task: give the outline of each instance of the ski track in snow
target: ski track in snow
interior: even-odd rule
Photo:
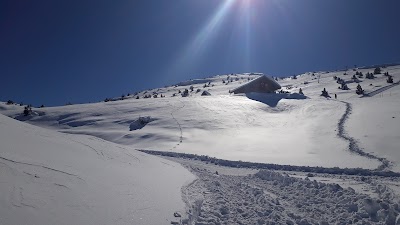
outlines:
[[[42,165],[37,165],[37,164],[21,162],[6,158],[0,156],[0,160],[1,159],[5,161],[11,162],[15,164],[20,164],[32,166],[39,167],[56,172],[64,174],[71,176],[73,176],[79,179],[84,180],[78,176],[74,174],[63,171],[46,166]]]
[[[381,162],[381,165],[376,169],[379,170],[384,170],[390,168],[390,161],[389,161],[385,158],[376,156],[370,153],[364,152],[362,148],[360,147],[359,146],[357,140],[350,136],[348,134],[345,130],[345,124],[352,112],[352,105],[348,102],[342,101],[338,101],[345,104],[346,108],[345,112],[341,118],[338,123],[338,131],[337,136],[349,142],[348,150],[361,156],[377,160]]]

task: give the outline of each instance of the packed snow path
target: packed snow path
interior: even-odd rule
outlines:
[[[347,132],[345,130],[345,124],[352,112],[352,106],[349,102],[341,101],[339,101],[346,105],[346,109],[345,112],[339,121],[338,126],[338,131],[337,135],[341,138],[349,142],[348,149],[348,150],[357,154],[371,159],[375,159],[381,162],[381,165],[376,169],[379,170],[384,170],[389,168],[390,166],[390,162],[385,158],[376,156],[372,154],[365,152],[359,147],[358,143],[354,138],[349,136]]]

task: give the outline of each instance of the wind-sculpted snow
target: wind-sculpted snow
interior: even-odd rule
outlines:
[[[240,176],[221,174],[216,171],[211,171],[209,167],[191,163],[191,161],[183,162],[199,179],[185,187],[183,191],[184,198],[189,205],[187,224],[206,225],[225,224],[324,224],[395,224],[400,209],[393,199],[383,198],[373,198],[367,195],[358,193],[352,188],[344,188],[339,185],[312,181],[308,178],[303,179],[291,177],[287,174],[263,170],[253,175]]]
[[[346,110],[342,117],[339,121],[338,126],[338,135],[339,137],[344,139],[349,142],[348,150],[357,154],[371,159],[375,159],[381,162],[381,165],[376,169],[378,170],[382,170],[387,169],[390,165],[390,161],[385,158],[376,156],[372,154],[365,152],[359,147],[358,143],[354,138],[349,136],[345,130],[345,124],[352,112],[352,108],[351,104],[347,102],[342,101],[340,101],[346,105]]]

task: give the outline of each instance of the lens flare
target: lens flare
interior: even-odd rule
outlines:
[[[192,66],[196,61],[198,61],[202,54],[207,48],[210,40],[215,34],[225,17],[231,7],[236,0],[224,0],[214,15],[204,26],[192,39],[185,47],[173,65],[170,71],[184,71],[188,68]]]
[[[228,68],[232,68],[231,62],[239,62],[243,63],[242,67],[247,70],[251,70],[253,52],[256,48],[253,43],[257,29],[268,29],[261,25],[263,21],[259,18],[266,18],[263,14],[267,14],[271,11],[281,7],[273,7],[275,4],[279,6],[280,0],[221,0],[221,3],[213,15],[204,25],[177,54],[177,56],[166,71],[166,74],[174,74],[174,79],[196,70],[196,66],[201,65],[200,61],[204,59],[205,54],[214,40],[225,20],[230,19],[230,28],[223,30],[230,32],[230,36],[225,35],[227,41],[229,46],[228,51],[224,60]],[[263,35],[268,32],[262,32]],[[269,41],[267,36],[266,41]]]

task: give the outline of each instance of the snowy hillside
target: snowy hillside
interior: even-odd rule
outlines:
[[[181,187],[193,180],[194,176],[181,166],[176,163],[135,151],[129,147],[112,143],[90,136],[64,134],[26,124],[0,115],[0,224],[22,224],[43,225],[64,224],[68,225],[93,224],[164,224],[175,220],[173,212],[185,212],[185,205],[181,197]]]
[[[400,184],[399,175],[388,171],[400,172],[400,84],[400,65],[385,68],[371,80],[365,77],[375,69],[367,68],[346,71],[309,73],[277,80],[282,87],[281,93],[275,94],[252,93],[233,95],[229,91],[256,78],[261,74],[245,74],[223,75],[181,82],[177,85],[149,90],[97,103],[33,109],[29,116],[23,115],[24,106],[0,103],[0,112],[12,118],[0,115],[0,224],[70,224],[166,224],[184,221],[188,224],[267,224],[271,223],[290,224],[400,224],[399,209]],[[362,168],[375,170],[362,174],[305,173],[295,169],[284,171],[234,169],[177,157],[162,159],[135,150],[148,150],[205,155],[230,160],[281,164],[279,165]],[[394,83],[387,83],[386,71],[393,77]],[[365,94],[355,94],[359,83]],[[321,91],[325,88],[331,98],[321,96]],[[386,170],[388,178],[376,175]],[[338,89],[340,80],[348,88]],[[300,87],[305,96],[298,94]],[[202,96],[205,90],[211,95]]]
[[[399,102],[400,86],[396,84],[400,79],[400,66],[382,68],[382,74],[375,75],[375,79],[367,79],[365,75],[369,72],[373,73],[373,68],[356,70],[363,73],[363,77],[357,77],[356,83],[352,78],[356,71],[351,70],[334,72],[318,72],[299,75],[295,78],[278,79],[283,91],[295,93],[302,89],[307,98],[303,99],[291,94],[260,94],[230,95],[229,91],[259,76],[259,74],[245,74],[223,75],[182,82],[177,85],[149,90],[120,98],[111,99],[107,102],[35,109],[36,115],[27,117],[21,116],[22,107],[1,105],[1,112],[12,117],[40,126],[72,134],[86,134],[137,149],[143,149],[202,154],[224,159],[283,164],[334,167],[359,167],[373,169],[389,164],[394,171],[400,171],[399,139],[400,127]],[[350,90],[340,90],[335,76],[343,79]],[[355,93],[357,84],[361,85],[367,95],[363,97]],[[395,84],[388,84],[383,72],[389,72],[393,77]],[[326,98],[319,95],[325,87],[332,98]],[[180,97],[187,88],[189,97]],[[203,91],[208,91],[212,96],[201,96]]]

